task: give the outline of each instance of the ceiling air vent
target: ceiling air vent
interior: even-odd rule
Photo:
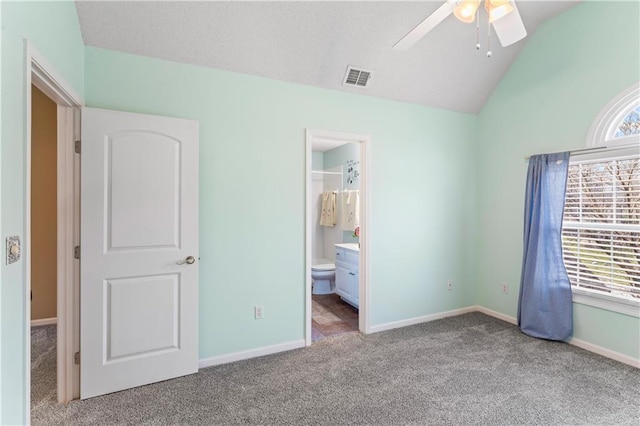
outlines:
[[[372,72],[367,70],[358,69],[351,66],[348,66],[343,85],[354,87],[367,88],[372,76]]]

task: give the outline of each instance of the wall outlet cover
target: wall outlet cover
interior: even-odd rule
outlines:
[[[15,263],[19,261],[21,257],[21,253],[20,236],[10,236],[6,238],[6,263],[7,265]]]
[[[262,305],[258,305],[254,307],[254,311],[255,319],[261,319],[263,318],[264,308]]]

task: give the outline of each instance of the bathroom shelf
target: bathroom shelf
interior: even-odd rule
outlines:
[[[317,171],[312,171],[312,173],[324,174],[337,175],[341,175],[344,173],[340,172],[335,172]]]

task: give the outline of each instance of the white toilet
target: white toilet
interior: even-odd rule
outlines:
[[[313,286],[312,294],[321,295],[335,293],[335,264],[326,259],[314,259],[312,263],[311,274]]]

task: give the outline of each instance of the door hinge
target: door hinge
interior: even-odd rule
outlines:
[[[81,152],[81,142],[80,140],[76,140],[74,146],[75,153],[80,154]]]
[[[79,365],[80,363],[80,352],[78,351],[79,352],[75,352],[74,357],[74,363],[75,365]]]
[[[74,249],[74,259],[80,259],[80,246],[75,246]]]

